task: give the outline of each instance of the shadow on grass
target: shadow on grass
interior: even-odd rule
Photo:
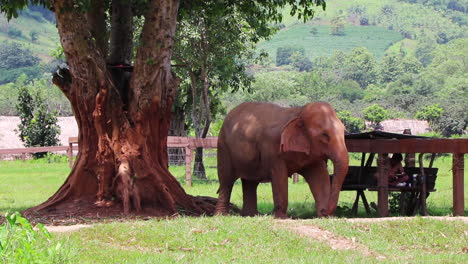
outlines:
[[[295,219],[306,219],[317,218],[315,206],[314,202],[289,202],[287,214],[290,218]],[[374,208],[370,208],[370,215],[368,215],[362,205],[359,206],[357,214],[355,215],[352,214],[352,203],[346,203],[340,202],[340,203],[335,212],[334,217],[341,218],[374,218],[378,217],[377,212]],[[452,215],[452,207],[427,207],[428,216],[447,216]],[[261,215],[273,215],[273,209],[274,207],[273,203],[258,203],[258,209]],[[390,212],[390,217],[403,216],[407,216],[402,214]],[[465,216],[468,216],[468,210],[465,210]],[[420,211],[414,216],[421,216]]]

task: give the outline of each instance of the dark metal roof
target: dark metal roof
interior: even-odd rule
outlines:
[[[353,133],[347,134],[345,135],[345,139],[400,139],[419,138],[424,138],[429,139],[431,138],[427,137],[412,135],[393,133],[386,132],[380,131],[370,131],[372,132],[358,133]]]

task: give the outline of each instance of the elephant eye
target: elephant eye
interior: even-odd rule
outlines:
[[[324,136],[328,142],[330,140],[330,136],[326,133],[322,133],[322,136]]]

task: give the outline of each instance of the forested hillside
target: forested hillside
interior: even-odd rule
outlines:
[[[346,1],[328,0],[326,10],[317,9],[314,19],[304,22],[289,15],[290,9],[284,8],[282,22],[271,25],[278,31],[268,39],[262,39],[254,46],[255,41],[244,36],[230,42],[230,48],[218,49],[210,58],[217,63],[209,91],[212,119],[218,122],[210,127],[214,135],[225,113],[240,102],[253,100],[274,102],[287,106],[301,105],[311,101],[321,100],[329,102],[335,107],[346,122],[350,131],[362,131],[364,119],[378,123],[381,118],[417,118],[427,120],[435,131],[446,136],[466,133],[468,118],[468,72],[467,68],[468,40],[468,0],[350,0]],[[31,7],[9,23],[5,17],[0,17],[0,85],[0,115],[18,115],[14,107],[19,86],[24,86],[47,95],[50,109],[59,109],[59,115],[73,114],[64,96],[50,82],[50,72],[54,71],[58,63],[51,54],[55,53],[59,57],[58,38],[51,14],[40,8]],[[190,91],[190,77],[185,71],[175,68],[183,83],[175,106],[186,116],[179,119],[186,124],[179,127],[191,127],[193,122],[190,107],[195,102]],[[174,64],[198,66],[199,54],[188,54],[199,50],[178,48]],[[198,32],[185,24],[179,27],[181,38],[187,37],[189,41],[200,40],[192,36]],[[233,37],[215,26],[213,35],[222,34],[226,39]],[[252,41],[252,45],[239,46],[242,41]],[[246,67],[248,75],[239,74]],[[222,16],[216,19],[228,21]],[[229,80],[224,80],[225,76],[231,76]],[[188,64],[186,59],[194,60]]]
[[[429,121],[433,130],[446,136],[465,133],[468,121],[468,74],[467,67],[468,45],[467,32],[468,22],[468,1],[417,0],[395,1],[388,0],[376,1],[363,0],[335,1],[329,0],[326,11],[318,11],[314,20],[304,23],[287,16],[288,10],[284,11],[285,17],[282,23],[277,25],[278,33],[270,39],[262,42],[257,46],[257,52],[266,52],[270,55],[262,64],[251,68],[256,78],[250,91],[226,97],[227,107],[232,107],[240,102],[248,100],[272,101],[284,105],[301,105],[310,101],[323,100],[331,103],[350,124],[354,124],[352,131],[357,131],[363,128],[363,119],[374,122],[378,112],[384,119],[395,118],[417,118]]]

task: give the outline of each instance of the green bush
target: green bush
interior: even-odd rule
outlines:
[[[5,224],[0,226],[0,260],[4,263],[72,263],[75,253],[70,249],[66,247],[60,242],[53,242],[50,234],[42,224],[38,224],[34,227],[28,220],[22,217],[20,213],[17,212],[12,214],[8,213],[4,216],[6,220]]]
[[[12,26],[11,26],[8,31],[8,35],[13,38],[17,38],[22,37],[23,34],[21,30],[16,28]]]
[[[384,120],[388,119],[388,111],[382,107],[377,104],[374,104],[370,106],[365,108],[362,113],[363,113],[364,119],[369,121],[371,122],[374,129],[378,129],[380,126],[380,122],[384,121]]]
[[[40,60],[38,57],[33,54],[31,50],[25,47],[21,44],[14,42],[10,42],[4,41],[0,43],[0,68],[5,69],[14,69],[24,67],[30,67],[39,64]]]
[[[0,68],[0,84],[5,84],[13,82],[17,79],[22,75],[24,74],[26,75],[28,80],[31,80],[39,78],[43,73],[43,69],[38,65],[33,66],[23,67],[18,68],[8,69]]]
[[[292,63],[292,58],[293,54],[297,54],[303,57],[305,56],[305,50],[304,48],[288,46],[283,46],[285,47],[280,47],[277,49],[276,60],[276,65],[279,66],[284,65],[288,65]]]
[[[342,121],[345,126],[348,133],[358,133],[365,129],[365,121],[360,118],[351,116],[351,113],[348,111],[341,111],[337,113],[338,118]]]
[[[16,105],[16,109],[20,114],[20,118],[21,122],[18,126],[20,140],[24,143],[25,147],[52,146],[58,145],[59,141],[58,136],[60,133],[56,111],[49,112],[43,98],[38,90],[35,94],[32,94],[28,86],[24,84],[19,87],[18,97],[18,101]],[[37,153],[33,155],[37,158],[42,157],[47,153]]]

